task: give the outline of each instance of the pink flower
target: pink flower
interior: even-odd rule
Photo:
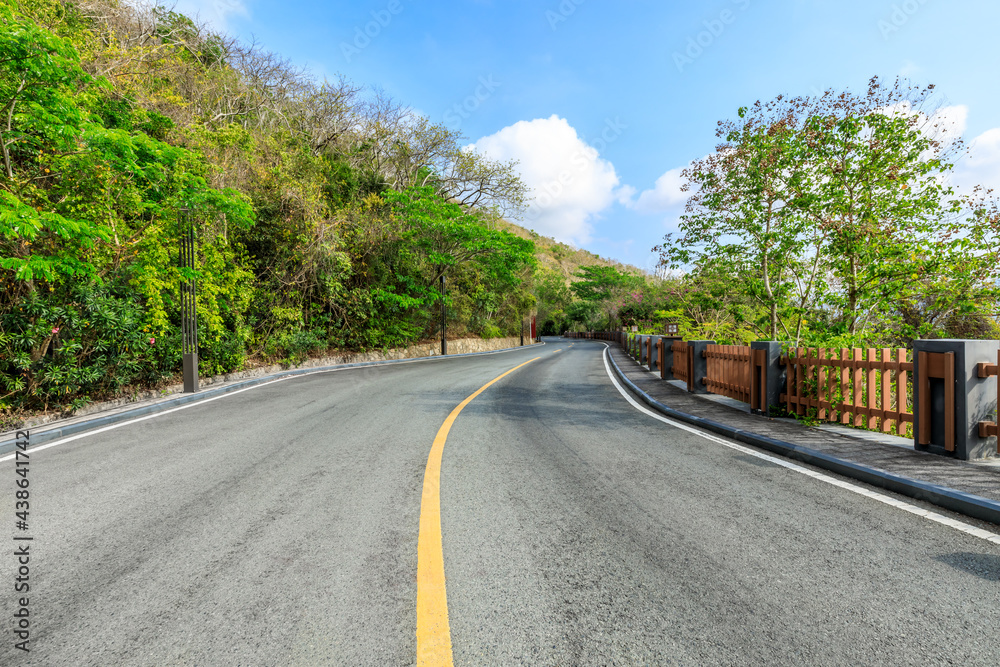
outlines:
[[[155,338],[151,337],[150,339],[149,337],[149,343],[150,345],[154,345],[155,343]]]
[[[52,330],[52,334],[57,334],[59,331],[59,327],[54,327]]]

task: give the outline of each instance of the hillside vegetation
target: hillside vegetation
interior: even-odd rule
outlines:
[[[9,416],[20,411],[72,407],[133,385],[157,385],[180,369],[180,287],[186,280],[197,280],[201,374],[215,374],[266,360],[296,361],[332,348],[365,349],[400,346],[437,336],[442,299],[438,279],[446,275],[449,334],[492,337],[517,333],[534,306],[534,266],[556,262],[564,276],[594,258],[513,228],[503,217],[524,209],[526,189],[513,166],[462,149],[464,137],[413,113],[404,104],[344,79],[317,81],[279,56],[202,28],[181,14],[109,0],[1,0],[0,9],[0,145],[3,149],[0,196],[0,409]],[[189,223],[198,236],[197,267],[192,271],[178,267],[178,237]]]

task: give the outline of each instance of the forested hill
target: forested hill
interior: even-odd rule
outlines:
[[[136,384],[156,384],[180,369],[179,292],[183,280],[197,278],[201,374],[225,373],[255,360],[296,359],[331,348],[366,349],[399,346],[436,335],[440,308],[439,277],[448,276],[449,332],[455,335],[497,336],[517,332],[532,308],[536,249],[529,233],[514,233],[502,216],[524,208],[526,189],[513,166],[462,150],[464,137],[415,114],[403,103],[345,79],[318,81],[279,56],[205,29],[181,14],[112,0],[0,0],[0,143],[3,149],[0,197],[0,410],[14,411],[76,405]],[[197,228],[199,264],[193,274],[178,268],[178,236],[188,220]]]
[[[579,269],[588,266],[605,266],[614,267],[621,272],[637,275],[646,275],[643,270],[635,266],[624,264],[616,260],[602,257],[585,249],[576,247],[539,234],[507,220],[500,220],[497,227],[534,242],[537,274],[550,272],[562,276],[567,284],[580,280]]]

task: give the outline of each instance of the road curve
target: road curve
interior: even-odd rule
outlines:
[[[32,456],[31,653],[16,651],[10,638],[0,648],[0,665],[407,665],[416,663],[417,544],[423,479],[434,437],[455,406],[496,376],[534,357],[542,357],[497,382],[467,405],[450,428],[442,459],[440,494],[442,544],[452,647],[455,665],[764,664],[999,664],[1000,654],[1000,547],[662,423],[629,406],[606,374],[601,343],[551,339],[549,345],[498,354],[348,370],[293,378],[42,450]],[[13,462],[0,463],[5,514],[13,521]],[[14,581],[14,560],[2,561],[3,587]],[[9,587],[4,608],[14,609]]]

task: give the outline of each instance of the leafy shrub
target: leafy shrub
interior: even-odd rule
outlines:
[[[286,355],[286,362],[296,364],[308,358],[309,353],[326,349],[327,343],[320,333],[314,330],[300,330],[287,335],[279,343]]]
[[[212,375],[242,370],[246,360],[244,344],[235,332],[228,330],[223,330],[216,338],[206,342],[200,342],[199,357],[199,372],[204,375]]]
[[[113,393],[134,382],[156,382],[169,374],[170,357],[156,354],[157,341],[143,324],[144,311],[133,299],[114,294],[103,286],[74,287],[63,295],[54,289],[47,294],[31,293],[18,307],[0,315],[3,330],[6,334],[0,341],[0,379],[7,394],[0,398],[0,409],[66,407],[72,400]]]
[[[482,329],[480,333],[481,337],[485,339],[491,339],[503,337],[503,332],[495,325],[491,323],[487,323]]]

